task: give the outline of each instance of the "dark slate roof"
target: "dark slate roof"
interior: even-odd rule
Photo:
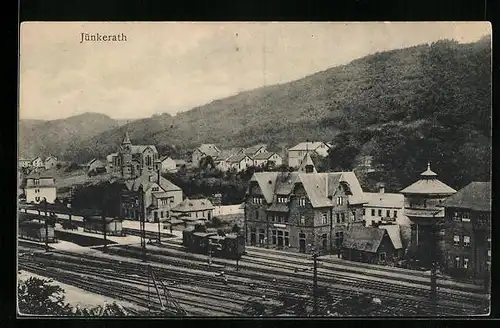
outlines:
[[[248,155],[244,154],[239,154],[232,156],[227,159],[228,162],[233,163],[238,163],[242,161],[244,159],[248,157],[249,159]]]
[[[266,147],[266,144],[259,144],[252,146],[245,149],[244,148],[244,153],[250,156],[252,155],[263,147]]]
[[[464,208],[480,211],[491,211],[491,182],[471,182],[470,184],[461,189],[453,195],[447,198],[441,205],[445,207]]]
[[[388,232],[384,229],[381,229],[372,227],[352,226],[344,233],[343,247],[345,248],[374,253],[376,253],[382,241],[384,236]]]
[[[25,182],[21,183],[22,188],[29,188],[48,187],[55,187],[55,181],[53,177],[45,176],[41,174],[38,172],[30,174],[31,175],[27,176]],[[38,185],[34,185],[34,181],[35,179],[39,179],[39,183]]]
[[[219,155],[220,151],[220,149],[216,146],[213,144],[202,144],[199,148],[196,148],[207,156],[215,157]]]
[[[134,154],[139,154],[145,151],[145,149],[149,147],[150,148],[152,149],[154,153],[159,153],[154,145],[132,145],[131,148],[131,153]]]

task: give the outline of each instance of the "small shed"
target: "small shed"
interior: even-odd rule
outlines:
[[[102,216],[87,216],[83,218],[84,230],[86,232],[99,233],[103,234],[103,224],[104,224]],[[106,217],[104,220],[106,225],[106,235],[112,235],[119,236],[123,235],[122,224],[123,220],[119,218]]]
[[[389,233],[388,230],[371,227],[353,226],[345,232],[342,247],[342,257],[346,259],[361,262],[365,262],[375,264],[384,264],[393,263],[401,258],[401,243],[391,239],[393,232]]]
[[[54,227],[50,225],[45,226],[45,223],[40,222],[33,220],[27,220],[19,223],[19,238],[24,239],[32,240],[40,242],[44,242],[48,239],[48,242],[52,243],[56,241],[54,235]]]

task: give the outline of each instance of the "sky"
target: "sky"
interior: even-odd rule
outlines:
[[[444,39],[453,39],[462,43],[473,42],[491,33],[490,24],[481,22],[397,23],[380,22],[376,23],[297,23],[257,22],[252,23],[142,22],[128,23],[31,22],[20,25],[20,81],[19,118],[52,120],[89,112],[98,112],[117,119],[135,119],[163,113],[175,114],[243,91],[269,85],[289,82],[328,68],[349,63],[353,60],[378,51],[397,49]],[[81,42],[83,33],[107,35],[124,34],[127,40],[120,42]]]

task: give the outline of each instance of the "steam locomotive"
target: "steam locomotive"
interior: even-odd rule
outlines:
[[[208,231],[204,225],[196,225],[193,227],[189,227],[183,231],[183,246],[187,248],[190,252],[208,255],[210,252],[212,256],[230,259],[239,259],[245,252],[245,237],[234,233],[226,234],[220,231],[218,232],[214,232]]]

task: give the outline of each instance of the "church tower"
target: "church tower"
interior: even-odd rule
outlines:
[[[132,178],[132,150],[131,152],[132,145],[127,131],[124,138],[124,139],[121,145],[120,153],[121,159],[121,168],[122,176],[124,179],[128,179]]]

